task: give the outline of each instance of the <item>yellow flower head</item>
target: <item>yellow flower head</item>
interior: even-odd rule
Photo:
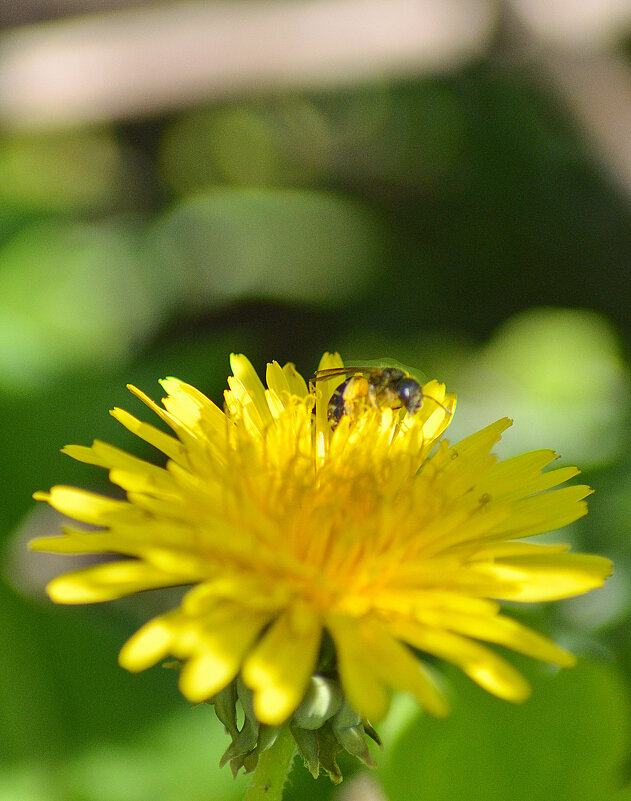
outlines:
[[[500,462],[490,453],[510,421],[502,419],[453,446],[440,438],[451,420],[456,400],[435,380],[423,387],[423,404],[412,413],[373,403],[356,404],[333,429],[327,420],[328,401],[343,377],[324,378],[311,391],[292,365],[269,364],[266,390],[245,356],[233,356],[224,412],[192,386],[170,377],[162,382],[167,395],[161,408],[136,388],[129,388],[173,430],[173,437],[117,408],[111,413],[122,425],[167,455],[162,469],[97,440],[91,447],[69,446],[64,451],[75,459],[109,469],[110,480],[126,492],[126,500],[115,500],[63,485],[35,495],[66,515],[100,530],[66,529],[63,536],[40,538],[30,544],[35,549],[66,553],[117,553],[126,557],[56,578],[47,588],[52,599],[63,604],[105,601],[152,588],[191,585],[178,607],[144,625],[123,647],[119,662],[131,671],[143,670],[171,654],[181,661],[180,690],[192,703],[210,699],[237,679],[252,692],[254,716],[264,724],[279,725],[295,712],[321,668],[325,645],[334,656],[326,669],[341,685],[346,702],[364,719],[377,720],[387,712],[389,689],[405,690],[433,715],[446,714],[446,703],[421,654],[433,655],[454,663],[490,693],[517,702],[529,694],[525,679],[486,643],[498,644],[556,665],[572,666],[573,656],[548,639],[500,613],[499,601],[535,602],[569,597],[600,586],[610,572],[610,562],[603,557],[569,553],[566,545],[537,545],[526,538],[569,524],[586,513],[586,485],[558,487],[579,472],[572,466],[541,472],[556,456],[542,449]],[[339,356],[326,354],[319,369],[342,367]]]

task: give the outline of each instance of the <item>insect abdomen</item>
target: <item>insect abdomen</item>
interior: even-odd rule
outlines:
[[[348,378],[335,390],[329,402],[328,411],[328,419],[334,428],[344,415],[353,415],[356,405],[370,401],[374,406],[374,399],[369,399],[372,393],[372,386],[365,376],[357,375]]]
[[[337,387],[333,393],[328,404],[328,422],[334,427],[339,423],[346,410],[346,404],[344,396],[346,390],[349,384],[354,378],[350,377]]]

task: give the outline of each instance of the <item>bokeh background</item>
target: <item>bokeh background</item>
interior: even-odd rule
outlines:
[[[159,377],[176,374],[221,402],[231,351],[245,352],[260,371],[268,360],[292,361],[308,376],[324,350],[339,350],[346,359],[392,357],[444,380],[460,397],[451,437],[461,437],[505,414],[516,420],[501,446],[503,454],[552,446],[595,487],[590,516],[553,537],[614,558],[617,572],[605,588],[583,598],[515,613],[576,651],[580,665],[561,674],[517,658],[535,686],[532,700],[517,708],[489,697],[447,669],[455,713],[447,722],[423,719],[400,697],[381,729],[387,746],[370,777],[343,759],[347,779],[339,789],[296,766],[286,798],[352,801],[590,801],[631,799],[629,739],[631,564],[631,487],[629,347],[631,332],[631,4],[626,0],[236,0],[159,4],[143,0],[18,0],[0,5],[0,504],[2,544],[0,599],[0,801],[232,801],[245,787],[217,764],[227,743],[208,706],[191,709],[177,692],[174,672],[158,668],[132,677],[116,666],[117,649],[139,624],[174,601],[167,593],[153,593],[105,605],[55,609],[43,593],[45,581],[74,562],[25,551],[28,538],[57,530],[60,521],[46,508],[36,508],[30,493],[63,482],[109,492],[104,476],[58,454],[61,445],[100,438],[155,459],[106,414],[115,404],[144,414],[124,386],[129,381],[160,398]]]

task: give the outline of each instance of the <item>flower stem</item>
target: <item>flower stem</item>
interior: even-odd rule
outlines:
[[[253,774],[251,783],[246,793],[244,801],[281,801],[285,784],[292,765],[296,749],[296,744],[287,724],[280,729],[277,738],[273,745],[259,756],[257,766]]]

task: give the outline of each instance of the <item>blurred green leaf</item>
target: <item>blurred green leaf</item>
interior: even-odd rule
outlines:
[[[524,705],[514,706],[484,693],[461,675],[454,673],[450,680],[458,691],[450,718],[438,720],[417,716],[393,746],[381,776],[389,801],[414,801],[422,799],[442,801],[610,801],[622,782],[622,766],[629,744],[629,706],[628,689],[613,665],[583,659],[576,668],[536,681],[532,696]]]
[[[144,267],[137,240],[129,230],[115,225],[50,222],[36,223],[22,229],[0,251],[0,298],[0,386],[15,389],[36,385],[46,378],[81,366],[94,365],[101,360],[120,360],[157,325],[162,304]]]
[[[104,742],[87,746],[82,754],[57,761],[24,760],[7,769],[0,766],[0,801],[49,801],[58,799],[68,801],[178,801],[184,798],[188,801],[235,801],[242,798],[247,779],[240,777],[235,781],[228,768],[219,769],[219,761],[225,742],[211,716],[203,710],[189,710],[167,717],[152,727],[139,729],[134,740],[122,743]]]
[[[140,675],[131,675],[117,665],[117,653],[130,630],[122,618],[123,607],[88,606],[77,610],[47,606],[38,609],[12,593],[0,581],[0,630],[5,638],[5,647],[1,650],[0,715],[0,801],[142,801],[216,798],[221,801],[241,797],[243,782],[234,783],[230,771],[219,770],[219,759],[227,744],[221,727],[209,707],[191,708],[178,692],[175,673],[157,667]]]
[[[197,112],[177,120],[166,132],[161,145],[161,166],[168,182],[179,193],[185,193],[226,181],[253,186],[265,185],[274,181],[281,172],[272,131],[266,120],[254,108],[234,107]]]
[[[121,196],[125,172],[121,150],[110,130],[68,130],[61,132],[29,132],[6,134],[0,139],[0,203],[25,210],[49,212],[78,212],[111,207]]]
[[[603,465],[614,458],[621,450],[620,427],[629,409],[630,393],[629,369],[622,357],[617,333],[604,317],[593,311],[575,309],[535,308],[512,317],[498,329],[488,344],[473,357],[460,375],[459,407],[449,434],[457,438],[506,414],[514,419],[514,425],[497,449],[501,454],[516,453],[542,447],[553,447],[567,460],[584,468]]]
[[[172,281],[172,296],[191,308],[212,307],[235,299],[263,298],[338,306],[368,287],[372,275],[376,269],[382,245],[374,217],[362,205],[328,193],[298,190],[243,190],[217,189],[180,203],[157,224],[153,238],[159,264],[165,268]]]
[[[416,83],[393,85],[385,83],[331,94],[266,98],[193,112],[178,119],[167,128],[160,144],[160,165],[167,182],[179,195],[225,183],[251,187],[302,185],[340,178],[354,185],[421,185],[442,178],[459,156],[464,144],[464,108],[452,86],[438,80],[425,80],[420,86]]]

